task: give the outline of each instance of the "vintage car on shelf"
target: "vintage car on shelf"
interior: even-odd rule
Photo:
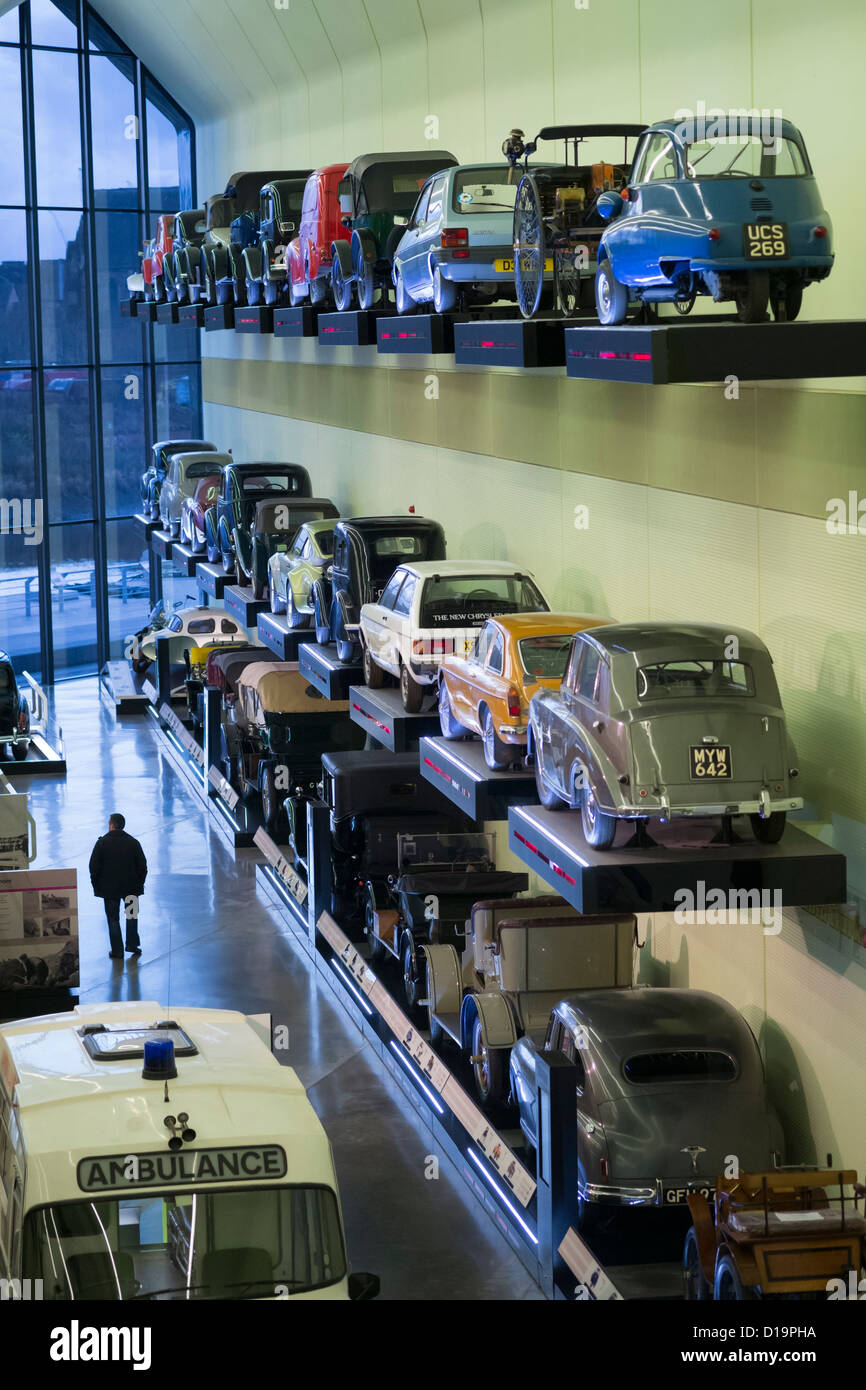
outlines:
[[[295,852],[303,857],[306,850],[306,815],[301,813],[307,800],[317,795],[323,752],[355,748],[363,744],[364,733],[348,719],[348,701],[330,701],[308,683],[294,663],[265,662],[246,665],[236,678],[236,699],[224,702],[224,755],[227,777],[241,796],[257,790],[261,798],[265,829],[276,830],[284,806],[289,816],[288,832]]]
[[[320,576],[311,586],[316,640],[320,645],[335,641],[339,660],[348,662],[356,658],[358,651],[357,626],[362,605],[378,598],[397,565],[405,559],[444,560],[446,547],[444,531],[439,523],[414,514],[400,516],[366,517],[339,521],[334,528],[333,562],[329,572]]]
[[[319,522],[306,522],[301,526],[288,549],[273,554],[268,562],[268,590],[270,611],[274,613],[287,613],[290,627],[309,627],[314,617],[312,594],[313,584],[331,564],[333,557],[335,518],[329,518]]]
[[[420,773],[418,755],[366,749],[358,752],[326,753],[322,759],[321,797],[330,813],[332,878],[331,913],[353,939],[373,928],[377,902],[387,901],[388,881],[398,862],[397,836],[410,830],[415,834],[455,833],[461,830],[462,818]]]
[[[332,248],[334,241],[342,236],[341,210],[338,195],[338,187],[348,167],[344,162],[315,169],[308,179],[304,191],[298,235],[290,241],[285,254],[289,303],[296,307],[308,299],[312,305],[324,305],[331,295]]]
[[[207,208],[180,211],[175,218],[173,233],[173,251],[170,257],[166,257],[163,263],[163,272],[168,300],[183,302],[191,298],[189,291],[190,282],[198,285],[199,267],[199,252],[207,226]]]
[[[556,303],[562,313],[569,316],[592,309],[597,250],[604,228],[603,195],[626,185],[630,165],[629,142],[640,136],[645,127],[628,124],[545,126],[532,141],[524,142],[523,131],[513,130],[503,144],[503,152],[511,166],[524,169],[515,200],[512,232],[516,299],[522,314],[527,318]],[[564,159],[561,165],[528,165],[541,140],[564,142]],[[553,271],[552,287],[545,276]]]
[[[30,706],[25,696],[20,690],[10,657],[0,650],[0,748],[6,745],[7,754],[10,748],[15,761],[22,761],[26,759],[30,743]]]
[[[352,161],[337,188],[344,231],[338,233],[331,248],[333,297],[338,311],[348,311],[356,304],[362,309],[372,308],[380,292],[386,297],[392,282],[392,265],[395,250],[403,235],[421,189],[430,175],[457,164],[455,157],[446,151],[427,151],[361,155]]]
[[[175,612],[158,628],[152,628],[141,636],[133,659],[137,662],[136,669],[140,671],[156,660],[156,641],[168,641],[170,666],[184,665],[184,654],[186,650],[245,645],[249,644],[247,633],[237,621],[222,608],[204,608],[196,607]]]
[[[803,799],[792,794],[791,783],[799,775],[769,651],[759,637],[743,629],[707,624],[648,622],[610,625],[575,635],[560,692],[541,690],[531,698],[528,752],[533,759],[539,799],[548,809],[579,808],[586,842],[602,850],[611,847],[620,821],[673,820],[683,818],[720,818],[729,831],[732,816],[748,814],[755,837],[764,844],[781,840],[788,811],[802,808]]]
[[[228,254],[232,296],[236,304],[276,304],[285,293],[287,284],[286,253],[288,243],[298,231],[304,190],[310,171],[306,170],[295,178],[270,181],[260,189],[258,208],[242,213],[232,224]]]
[[[161,489],[173,454],[178,453],[216,451],[217,446],[209,441],[192,439],[193,440],[166,440],[155,443],[151,448],[151,462],[140,478],[140,494],[142,502],[142,514],[151,520],[159,516],[159,502]]]
[[[205,689],[210,686],[220,691],[222,703],[229,704],[237,696],[237,679],[245,668],[254,663],[278,663],[280,658],[261,645],[251,645],[211,648],[196,648],[190,650],[185,683],[187,699],[194,728],[203,732],[205,720]]]
[[[279,171],[245,172],[231,175],[222,195],[209,198],[206,204],[206,228],[199,249],[199,293],[195,297],[211,305],[229,303],[233,294],[232,263],[229,258],[232,239],[232,224],[245,213],[254,211],[259,207],[260,190],[268,181],[295,177],[299,171]]]
[[[130,300],[139,302],[153,300],[153,286],[148,277],[155,247],[155,239],[151,238],[144,242],[138,256],[140,263],[139,269],[129,274],[126,278],[127,290]]]
[[[307,520],[317,522],[327,518],[337,519],[339,510],[329,498],[267,499],[257,502],[250,524],[236,527],[234,537],[236,562],[239,578],[253,587],[255,600],[261,600],[268,590],[270,560],[287,552],[301,525]]]
[[[441,657],[438,680],[438,706],[442,735],[447,739],[465,738],[470,732],[481,736],[487,767],[497,771],[523,759],[526,748],[530,697],[539,688],[559,690],[575,632],[610,623],[610,619],[573,614],[551,613],[522,613],[490,619],[480,630],[470,651],[464,654],[448,654]]]
[[[734,1154],[742,1166],[766,1166],[782,1158],[782,1126],[769,1101],[761,1052],[749,1025],[733,1005],[713,994],[691,989],[637,987],[582,990],[555,1005],[543,1036],[525,1035],[512,1048],[510,1065],[511,1087],[523,1132],[532,1147],[537,1147],[535,1060],[539,1050],[561,1052],[574,1064],[577,1107],[578,1216],[582,1231],[625,1208],[678,1208],[682,1216],[690,1192],[713,1193],[716,1175]]]
[[[168,462],[168,467],[159,496],[159,514],[162,527],[165,532],[174,537],[180,537],[183,503],[194,496],[200,484],[206,483],[208,488],[219,488],[222,469],[233,462],[230,454],[207,450],[173,453]]]
[[[293,498],[311,497],[312,489],[308,473],[302,466],[291,463],[265,461],[240,463],[233,462],[222,471],[219,495],[215,504],[205,515],[207,557],[212,563],[222,559],[223,569],[228,573],[235,571],[235,532],[251,524],[257,502],[264,500],[278,500],[289,501]]]
[[[213,480],[205,477],[199,480],[192,495],[184,497],[181,504],[180,537],[182,543],[188,545],[193,553],[202,554],[206,552],[206,514],[216,503],[219,493],[219,479]]]
[[[376,878],[369,879],[365,931],[373,962],[380,962],[394,956],[401,964],[405,1001],[412,1021],[420,1022],[424,1015],[425,948],[430,944],[462,946],[467,919],[475,902],[491,898],[509,898],[528,889],[528,875],[497,869],[495,858],[496,833],[468,831],[449,835],[411,832],[397,834],[397,860],[384,888]]]
[[[504,561],[425,561],[398,564],[381,595],[362,604],[359,625],[365,683],[372,688],[382,687],[388,674],[397,679],[406,712],[418,712],[426,694],[437,686],[440,659],[447,654],[465,654],[472,650],[479,630],[491,615],[548,612],[550,607],[530,574]]]
[[[393,278],[397,313],[412,312],[419,304],[431,304],[436,314],[462,307],[515,297],[513,231],[514,207],[520,175],[511,165],[499,164],[461,165],[443,170],[427,180],[393,256]],[[553,262],[549,257],[545,272],[549,282],[552,278]]]
[[[790,321],[799,315],[804,287],[829,275],[833,264],[832,229],[799,131],[790,121],[775,117],[770,121],[733,115],[727,118],[660,122],[644,131],[626,188],[605,194],[599,201],[599,213],[610,221],[600,241],[596,279],[596,310],[603,325],[623,322],[630,297],[646,304],[672,301],[679,312],[688,314],[698,296],[710,296],[715,302],[734,301],[739,319],[750,324],[766,320],[768,303],[775,319]]]
[[[687,1301],[816,1298],[856,1299],[866,1270],[866,1217],[858,1205],[866,1196],[866,1185],[857,1181],[857,1171],[776,1167],[769,1171],[754,1170],[732,1177],[718,1177],[708,1191],[689,1193],[688,1204],[694,1224],[687,1233],[684,1251],[684,1290]]]
[[[465,945],[427,944],[424,950],[426,969],[426,1000],[431,1038],[435,1046],[448,1036],[471,1062],[476,1093],[481,1105],[495,1107],[508,1099],[509,1056],[519,1037],[543,1035],[552,1009],[564,990],[630,986],[633,978],[637,920],[630,914],[622,917],[581,915],[553,894],[540,897],[475,901],[466,923]]]
[[[158,217],[156,231],[154,237],[145,243],[141,254],[141,270],[127,277],[127,285],[131,298],[160,302],[166,299],[166,283],[163,273],[164,260],[170,260],[173,252],[173,234],[174,216],[165,214]]]

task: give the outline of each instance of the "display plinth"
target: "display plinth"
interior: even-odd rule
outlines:
[[[252,588],[235,584],[230,584],[225,587],[223,594],[223,602],[225,609],[245,627],[256,630],[258,616],[267,609],[267,601],[255,599]]]
[[[408,355],[454,353],[454,322],[451,316],[421,313],[392,317],[381,316],[377,324],[377,351],[382,354]]]
[[[363,678],[363,670],[359,663],[343,664],[338,657],[336,644],[332,643],[321,646],[310,641],[308,633],[307,640],[298,646],[299,672],[318,690],[330,700],[348,700],[349,688]]]
[[[46,737],[39,733],[34,733],[31,737],[26,759],[20,762],[12,758],[0,757],[0,771],[10,778],[18,776],[47,775],[66,776],[67,766],[62,745],[54,746]]]
[[[377,321],[382,315],[382,310],[353,310],[355,311],[320,313],[318,320],[318,343],[323,346],[364,346],[377,344]]]
[[[227,576],[220,563],[203,562],[199,560],[196,571],[196,578],[198,586],[201,592],[217,600],[222,600],[226,586],[233,576]]]
[[[419,754],[421,774],[447,797],[459,809],[472,819],[480,821],[506,819],[509,805],[535,805],[537,798],[534,775],[522,766],[523,749],[515,749],[520,766],[513,770],[495,772],[489,769],[485,763],[481,742],[472,739],[449,741],[438,735],[421,739]]]
[[[150,545],[153,553],[160,558],[168,560],[172,557],[173,547],[176,543],[169,534],[169,533],[160,529],[156,529],[151,533],[150,540]]]
[[[142,301],[134,299],[124,299],[120,301],[120,313],[123,318],[139,318],[139,309]],[[140,318],[144,319],[146,315],[142,314]]]
[[[194,328],[200,328],[204,326],[205,305],[199,303],[185,303],[177,305],[177,321],[179,325]]]
[[[136,513],[133,519],[138,533],[143,535],[145,542],[148,542],[155,531],[159,529],[160,522],[158,517],[154,518],[147,517],[142,513]]]
[[[435,706],[432,711],[410,714],[405,711],[399,691],[392,686],[373,691],[364,684],[350,686],[348,694],[351,720],[390,752],[402,753],[418,745],[421,739],[439,728],[439,718]]]
[[[273,308],[273,331],[275,337],[316,337],[318,330],[319,308],[310,305],[290,306],[286,305]]]
[[[257,628],[259,640],[283,661],[298,661],[298,647],[302,642],[309,643],[311,635],[309,629],[301,628],[291,628],[285,614],[275,614],[269,611],[263,611],[257,617]]]
[[[202,558],[200,553],[193,552],[189,545],[179,542],[174,542],[172,549],[172,561],[179,566],[188,577],[195,577],[198,564]]]
[[[691,320],[674,320],[651,325],[626,325],[619,327],[568,327],[565,331],[566,368],[568,377],[650,384],[721,382],[735,376],[739,381],[861,376],[866,374],[866,322],[858,320],[749,324],[708,316]]]
[[[565,361],[565,352],[562,320],[540,319],[526,320],[514,318],[467,321],[455,321],[454,326],[454,350],[456,363],[462,365],[482,365],[527,368],[562,366]]]
[[[210,306],[204,306],[204,327],[206,332],[220,331],[234,328],[234,304],[229,304]]]
[[[103,696],[117,715],[136,713],[144,713],[149,702],[148,696],[141,687],[128,661],[116,660],[105,664],[100,674],[100,689]]]
[[[261,335],[273,333],[273,308],[268,305],[258,305],[254,306],[234,306],[234,328],[236,333],[243,333]]]
[[[712,891],[755,890],[768,893],[767,908],[843,903],[846,899],[846,857],[789,823],[779,844],[767,845],[754,840],[747,818],[734,818],[733,826],[741,841],[730,845],[710,842],[720,829],[718,823],[681,821],[665,825],[650,821],[649,833],[655,845],[635,848],[627,843],[635,833],[634,823],[623,821],[612,848],[602,851],[588,846],[582,834],[580,814],[572,811],[552,812],[538,806],[509,809],[509,846],[516,855],[581,913],[672,912],[681,908],[684,888],[695,894],[695,911]]]
[[[162,302],[156,305],[156,322],[163,325],[177,324],[178,320],[178,303],[173,302]]]

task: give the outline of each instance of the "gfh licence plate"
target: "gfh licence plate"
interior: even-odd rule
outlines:
[[[744,254],[747,259],[761,261],[784,259],[788,256],[788,231],[786,223],[761,222],[752,224],[744,224],[743,231]]]
[[[698,745],[690,747],[690,776],[692,780],[718,780],[732,778],[730,746],[718,745]]]

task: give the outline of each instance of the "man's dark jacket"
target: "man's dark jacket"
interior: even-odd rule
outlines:
[[[123,830],[112,829],[97,841],[90,859],[89,870],[95,896],[102,898],[122,899],[130,895],[139,895],[143,893],[147,870],[146,858],[139,842]]]

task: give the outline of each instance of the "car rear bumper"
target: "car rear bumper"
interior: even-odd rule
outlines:
[[[496,729],[497,734],[501,741],[508,744],[525,746],[527,741],[528,723],[523,724],[516,724],[502,725]]]
[[[802,809],[804,803],[803,798],[792,796],[772,798],[768,796],[728,802],[703,803],[690,805],[673,805],[662,795],[637,805],[624,806],[616,814],[622,816],[649,816],[666,819],[694,818],[733,815],[757,814],[764,818],[775,812],[785,812]]]
[[[683,1206],[689,1191],[711,1194],[714,1189],[714,1182],[680,1177],[668,1179],[647,1179],[645,1183],[632,1185],[602,1184],[588,1183],[578,1188],[581,1199],[594,1204],[621,1207],[652,1207],[663,1208]]]

